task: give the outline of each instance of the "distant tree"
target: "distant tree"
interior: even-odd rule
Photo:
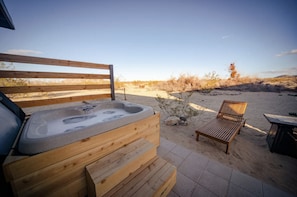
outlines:
[[[230,79],[237,79],[241,76],[240,75],[237,71],[236,68],[235,63],[231,63],[229,67],[230,77]]]

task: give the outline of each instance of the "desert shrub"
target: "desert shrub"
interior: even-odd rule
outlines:
[[[0,86],[3,87],[16,87],[29,86],[35,83],[36,84],[40,85],[41,81],[39,84],[38,81],[38,80],[33,81],[28,79],[20,78],[0,78]],[[35,93],[17,93],[9,94],[9,97],[12,98],[22,98],[40,96],[46,96],[49,94],[46,92],[39,92]],[[3,62],[1,62],[0,68],[0,72],[2,70],[11,70],[9,71],[15,70],[15,65],[14,67],[13,63],[6,64]]]
[[[26,86],[28,85],[28,81],[24,79],[16,78],[0,78],[0,86],[4,87],[13,86]],[[1,61],[0,69],[9,70],[14,70],[15,68],[13,64],[11,63],[8,65],[2,62]]]
[[[139,86],[143,85],[143,81],[137,80],[131,82],[133,86],[137,87],[141,87]]]
[[[29,85],[29,81],[25,79],[19,78],[0,78],[0,86],[3,87],[21,86],[27,86]],[[14,63],[11,63],[8,65],[2,62],[1,61],[0,69],[7,70],[14,70],[15,68],[13,64]],[[17,97],[18,96],[25,96],[28,94],[23,93],[21,94],[10,94],[10,97],[13,98]]]
[[[261,81],[259,78],[255,77],[245,76],[243,76],[239,78],[238,81],[238,82],[242,84],[253,83],[257,83]]]
[[[114,81],[115,90],[116,89],[121,89],[125,87],[125,83],[120,80],[120,77],[116,77]]]
[[[177,94],[172,98],[172,97],[168,92],[168,94],[167,98],[164,98],[158,95],[157,94],[156,100],[158,103],[158,105],[162,111],[163,110],[168,116],[175,116],[185,120],[187,120],[193,117],[193,116],[197,116],[199,114],[197,110],[193,109],[189,104],[190,97],[192,96],[193,92],[183,92],[179,93],[175,93]]]
[[[172,77],[168,80],[160,83],[159,88],[168,92],[181,92],[194,90],[200,88],[200,82],[197,76],[186,74],[181,74],[178,78]]]
[[[0,78],[0,86],[4,87],[17,86],[26,86],[28,85],[28,81],[24,79],[12,78]]]
[[[226,80],[221,80],[220,83],[220,87],[227,87],[244,85],[257,84],[261,83],[261,79],[254,77],[244,76],[246,77],[241,77],[235,80],[230,79],[230,78]]]
[[[208,72],[210,73],[205,74],[205,79],[202,84],[201,89],[204,92],[210,92],[215,88],[219,86],[219,75],[214,71],[212,72]]]

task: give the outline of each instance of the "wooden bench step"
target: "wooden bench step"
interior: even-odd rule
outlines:
[[[132,196],[139,197],[137,196],[148,197],[156,196],[160,197],[167,196],[175,184],[176,182],[176,167],[172,165],[163,159],[156,156],[155,158],[148,162],[147,165],[143,166],[128,177],[110,191],[103,196],[125,196],[129,197]]]
[[[157,155],[156,150],[156,146],[144,139],[140,139],[117,150],[93,163],[87,166],[86,167],[86,173],[88,192],[88,197],[95,196],[102,196],[126,178]]]

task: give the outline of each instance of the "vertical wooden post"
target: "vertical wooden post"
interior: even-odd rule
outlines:
[[[126,92],[124,87],[124,100],[127,100],[126,96]]]
[[[111,99],[114,100],[115,100],[115,93],[114,80],[113,65],[109,65],[110,75],[110,81],[111,95]]]

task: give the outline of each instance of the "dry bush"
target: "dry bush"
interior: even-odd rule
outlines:
[[[189,104],[190,97],[192,96],[194,90],[200,89],[201,86],[198,77],[191,75],[182,74],[177,78],[173,77],[167,81],[159,83],[159,89],[167,91],[168,98],[164,98],[157,96],[156,100],[159,106],[164,112],[170,116],[174,116],[180,119],[180,124],[187,125],[190,118],[198,115],[198,111],[192,108]],[[172,99],[172,94],[170,93],[177,92]]]
[[[170,95],[167,91],[167,98],[164,98],[160,96],[158,94],[156,98],[155,98],[158,103],[158,106],[168,115],[172,117],[173,116],[177,117],[185,122],[195,116],[199,115],[199,112],[191,107],[189,103],[190,97],[192,96],[193,92],[183,92],[177,93],[172,99],[172,95]]]
[[[252,77],[245,76],[247,77],[242,77],[235,80],[231,80],[230,78],[226,80],[221,80],[220,83],[220,87],[227,87],[239,85],[246,84],[253,84],[261,82],[262,81],[258,78]]]
[[[239,84],[240,83],[242,84],[253,83],[257,83],[261,81],[259,78],[246,76],[244,77],[242,77],[237,80]]]
[[[147,86],[152,87],[157,87],[159,85],[160,81],[156,81],[152,80],[154,81],[147,81],[146,84]]]
[[[134,80],[136,81],[132,81],[131,84],[136,87],[141,87],[142,86],[144,82],[139,80]]]
[[[201,83],[201,88],[202,92],[210,92],[214,89],[220,87],[220,82],[219,84],[220,79],[218,74],[214,71],[209,73],[207,73],[204,77],[204,79]]]
[[[118,77],[116,77],[114,83],[115,89],[121,89],[125,87],[125,83],[120,81],[120,78]]]
[[[168,92],[182,92],[194,90],[196,89],[196,90],[200,88],[200,81],[197,76],[182,74],[177,78],[173,77],[172,77],[168,80],[159,84],[159,88]]]

